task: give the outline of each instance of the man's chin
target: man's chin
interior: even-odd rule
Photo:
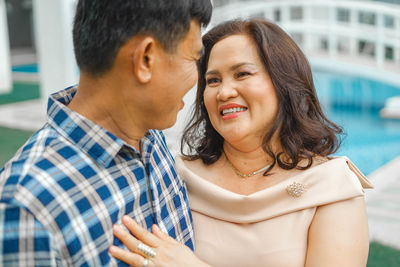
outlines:
[[[165,130],[168,129],[172,127],[176,124],[177,119],[177,115],[173,118],[175,119],[171,119],[167,121],[160,122],[160,124],[159,125],[155,125],[155,127],[151,129],[161,130]]]

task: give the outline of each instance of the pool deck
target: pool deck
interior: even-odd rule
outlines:
[[[366,190],[366,195],[367,211],[369,220],[370,234],[370,239],[400,249],[400,156],[377,170],[368,176],[375,187],[373,190]],[[41,127],[46,121],[46,117],[45,112],[47,104],[39,100],[33,100],[14,104],[0,105],[0,126],[18,129],[35,131]],[[173,129],[166,131],[167,140],[176,140],[178,131]]]

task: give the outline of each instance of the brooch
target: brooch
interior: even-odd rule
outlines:
[[[306,190],[306,188],[303,184],[295,182],[293,182],[293,183],[286,187],[286,190],[289,195],[296,198],[301,196]]]

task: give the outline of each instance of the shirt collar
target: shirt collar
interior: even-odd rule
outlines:
[[[49,96],[47,111],[48,123],[58,131],[63,136],[90,156],[99,164],[107,167],[126,143],[102,127],[82,116],[66,106],[70,103],[77,91],[77,87],[70,87],[68,88],[53,94]]]

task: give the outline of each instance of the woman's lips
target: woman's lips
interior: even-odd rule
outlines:
[[[239,116],[249,108],[246,107],[238,104],[232,103],[231,104],[227,104],[220,107],[219,109],[220,115],[221,115],[223,120],[227,120],[235,118]]]
[[[230,113],[226,115],[222,115],[222,119],[225,120],[227,120],[235,118],[239,116],[243,113],[247,111],[248,110],[241,110],[243,111],[233,112],[235,113]]]

